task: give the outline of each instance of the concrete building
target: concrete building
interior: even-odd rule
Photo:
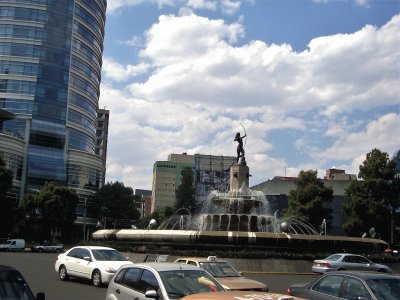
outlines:
[[[343,224],[344,218],[341,208],[345,195],[345,191],[349,186],[353,180],[358,180],[355,174],[346,174],[344,170],[332,169],[327,169],[325,178],[323,180],[325,186],[333,189],[333,200],[330,206],[332,209],[332,228],[328,233],[332,235],[344,235],[341,225]],[[277,176],[272,179],[251,187],[252,190],[258,190],[264,192],[269,203],[269,209],[272,214],[278,211],[278,213],[288,207],[288,196],[291,190],[296,189],[295,181],[297,177],[287,177]]]
[[[236,162],[236,157],[206,155],[200,154],[190,155],[185,153],[181,154],[170,154],[167,161],[158,161],[154,164],[153,169],[152,198],[151,211],[168,206],[174,206],[176,202],[176,198],[175,193],[181,182],[181,171],[187,167],[192,168],[194,175],[194,181],[196,193],[196,201],[199,202],[206,196],[211,189],[229,190],[229,169],[232,164]]]
[[[15,118],[1,121],[0,132],[0,155],[13,171],[13,180],[12,195],[17,203],[26,192],[38,192],[47,181],[76,189],[80,200],[77,211],[79,217],[77,222],[83,222],[92,194],[104,184],[108,120],[108,112],[98,109],[101,74],[106,6],[106,0],[65,0],[49,1],[9,0],[1,3],[0,26],[0,107],[15,114]],[[100,121],[107,116],[107,121],[100,127]],[[96,135],[96,131],[101,129],[101,138]]]

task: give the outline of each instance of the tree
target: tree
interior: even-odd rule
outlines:
[[[307,171],[301,171],[295,181],[296,189],[290,191],[288,199],[288,208],[284,213],[284,217],[297,217],[308,222],[316,228],[320,226],[324,218],[326,221],[326,227],[328,231],[331,227],[332,209],[325,206],[333,201],[333,191],[331,188],[325,187],[323,181],[317,178],[317,171],[309,170]]]
[[[140,217],[140,211],[136,208],[138,199],[134,196],[132,187],[125,187],[123,183],[117,181],[116,183],[109,182],[97,191],[94,195],[93,199],[92,212],[96,215],[99,220],[105,221],[105,226],[111,226],[113,222],[117,222],[122,220],[127,221],[137,221]],[[118,223],[114,223],[115,226]]]
[[[39,236],[53,241],[56,239],[67,241],[71,238],[73,226],[76,216],[76,209],[78,202],[78,197],[75,191],[69,188],[56,186],[54,183],[46,183],[39,193],[35,194],[28,194],[24,197],[22,205],[29,220],[27,224],[32,224],[38,226],[38,231],[41,232]]]
[[[192,211],[194,210],[195,204],[195,195],[194,180],[194,176],[192,168],[188,167],[187,167],[182,170],[181,175],[181,183],[176,191],[176,209],[183,208],[187,208]]]
[[[17,212],[16,214],[17,208],[17,201],[11,197],[7,197],[7,192],[11,189],[12,185],[12,179],[13,177],[12,170],[8,169],[3,159],[0,156],[0,201],[1,205],[0,214],[0,237],[7,237],[11,232],[15,224],[16,218]]]
[[[365,233],[369,232],[373,227],[378,236],[389,241],[392,228],[390,221],[394,208],[398,208],[400,204],[398,196],[400,191],[400,183],[399,179],[395,177],[396,172],[395,168],[396,164],[394,160],[390,160],[388,154],[377,149],[374,149],[366,155],[366,158],[360,167],[358,176],[361,180],[352,182],[345,193],[345,197],[342,208],[347,221],[342,225],[344,230],[348,235],[357,236],[361,236]]]

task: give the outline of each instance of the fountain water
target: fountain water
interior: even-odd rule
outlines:
[[[249,190],[249,169],[244,158],[244,149],[238,149],[238,163],[231,166],[230,171],[230,190],[226,192],[218,191],[212,191],[204,203],[200,212],[192,216],[187,209],[181,208],[155,230],[122,229],[118,230],[99,230],[93,233],[92,238],[99,240],[117,240],[139,244],[167,245],[174,248],[196,248],[203,247],[207,249],[226,247],[241,247],[261,249],[281,249],[325,251],[341,251],[345,248],[349,249],[354,248],[359,250],[363,249],[370,250],[386,249],[387,245],[384,241],[376,239],[319,235],[318,231],[310,224],[298,218],[285,218],[279,219],[277,211],[271,213],[265,196],[262,192]]]

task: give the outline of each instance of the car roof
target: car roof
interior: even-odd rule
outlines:
[[[214,256],[213,257],[212,259],[208,259],[207,257],[180,257],[175,260],[175,261],[180,260],[188,260],[198,262],[226,262],[228,261],[224,260],[218,258]]]
[[[13,267],[4,265],[0,265],[0,271],[17,270]]]
[[[330,275],[337,274],[341,275],[354,276],[364,280],[372,279],[395,278],[400,280],[400,275],[394,274],[389,274],[380,272],[368,271],[332,271],[324,274],[326,275]]]
[[[93,250],[116,250],[116,249],[108,247],[98,246],[77,246],[70,249],[79,248],[83,248]]]
[[[151,268],[157,271],[162,271],[181,270],[204,270],[196,266],[184,264],[171,263],[165,262],[160,263],[154,262],[149,262],[147,263],[141,263],[127,264],[123,265],[124,268],[129,267],[143,267],[143,266]]]

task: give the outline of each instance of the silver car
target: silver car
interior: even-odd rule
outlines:
[[[344,253],[339,253],[337,254],[333,254],[324,259],[318,260],[314,260],[312,268],[312,271],[316,273],[324,273],[330,271],[352,270],[365,271],[375,271],[388,273],[392,273],[391,269],[385,265],[374,263],[368,259],[360,255]]]
[[[126,300],[130,299],[141,300],[147,300],[150,298],[167,300],[180,299],[187,295],[195,294],[205,292],[213,292],[224,291],[224,288],[206,271],[196,266],[171,263],[143,263],[139,264],[130,264],[122,266],[113,277],[107,289],[106,300]]]
[[[323,274],[309,283],[293,284],[288,287],[287,294],[293,296],[316,300],[336,300],[349,299],[354,300],[358,299],[369,300],[396,300],[400,299],[400,276],[391,274],[385,274],[374,272],[352,271],[335,271]]]

